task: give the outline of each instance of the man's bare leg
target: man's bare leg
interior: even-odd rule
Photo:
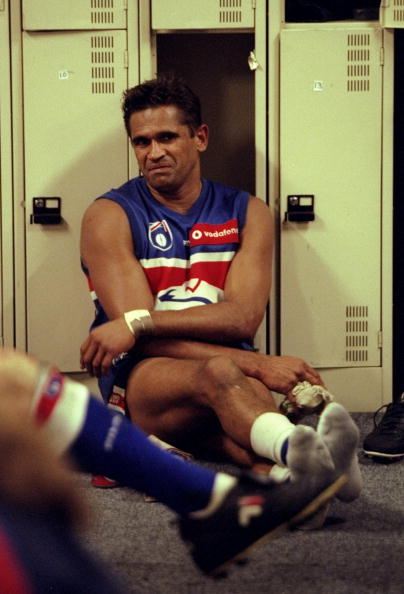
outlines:
[[[311,428],[294,426],[279,412],[270,391],[261,383],[253,378],[247,378],[230,358],[220,356],[205,360],[184,360],[164,358],[153,358],[143,361],[132,373],[127,390],[127,402],[131,418],[147,432],[183,447],[185,442],[200,440],[202,432],[212,428],[212,411],[216,417],[224,434],[243,452],[243,460],[250,458],[254,466],[259,456],[286,465],[287,451],[292,462],[290,466],[297,475],[308,470],[315,472],[323,467],[334,467],[329,452],[319,436]],[[294,434],[292,451],[288,451],[288,438]],[[234,461],[241,463],[236,447],[233,456]],[[256,431],[257,420],[259,426]]]
[[[145,360],[136,367],[131,376],[127,389],[127,402],[131,418],[148,433],[153,433],[165,440],[182,440],[197,433],[199,428],[206,434],[207,427],[219,428],[218,419],[223,432],[236,444],[247,451],[251,450],[249,437],[251,425],[257,416],[268,411],[279,412],[271,393],[260,382],[247,378],[228,358],[216,357],[206,360],[183,360],[159,357]]]

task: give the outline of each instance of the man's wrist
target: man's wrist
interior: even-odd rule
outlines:
[[[247,375],[248,375],[262,381],[263,372],[263,368],[266,363],[267,356],[255,351],[246,351],[248,358],[248,371]]]
[[[147,334],[153,334],[154,328],[154,324],[149,310],[141,309],[133,310],[124,313],[124,318],[130,332],[137,338],[142,335]]]

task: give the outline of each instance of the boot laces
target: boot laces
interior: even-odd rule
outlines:
[[[389,433],[398,433],[404,430],[404,392],[398,402],[393,402],[387,405],[383,405],[375,411],[373,419],[374,427],[380,433],[388,434]],[[386,410],[384,416],[378,421],[378,417],[382,410]]]

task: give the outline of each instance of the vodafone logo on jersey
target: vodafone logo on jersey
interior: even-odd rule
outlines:
[[[237,219],[233,219],[221,224],[214,224],[200,223],[191,228],[189,235],[190,245],[191,247],[196,245],[209,244],[239,243],[239,232]]]

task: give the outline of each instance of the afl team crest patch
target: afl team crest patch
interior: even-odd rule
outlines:
[[[149,223],[148,237],[151,245],[157,249],[164,251],[168,250],[172,247],[173,243],[173,238],[171,230],[166,220]]]

